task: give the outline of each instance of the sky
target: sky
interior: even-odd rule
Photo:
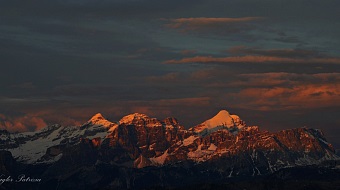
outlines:
[[[284,129],[302,127],[318,128],[324,132],[327,138],[336,148],[340,149],[340,18],[339,0],[170,0],[14,0],[8,1],[0,0],[0,127],[12,131],[33,131],[50,124],[76,125],[84,123],[95,113],[100,112],[109,120],[116,121],[125,115],[137,112],[161,119],[171,116],[177,118],[187,129],[210,118],[222,109],[238,115],[249,125],[258,125],[263,130],[274,132]]]

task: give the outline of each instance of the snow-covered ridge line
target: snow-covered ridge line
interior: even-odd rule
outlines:
[[[13,144],[10,146],[2,146],[3,149],[10,151],[15,159],[20,162],[29,164],[44,163],[48,163],[56,161],[62,157],[57,155],[51,160],[41,160],[42,157],[47,153],[47,149],[54,146],[65,144],[75,145],[75,144],[79,143],[81,138],[86,138],[91,139],[96,138],[105,139],[108,134],[112,131],[112,129],[117,127],[118,125],[105,119],[100,113],[93,115],[93,117],[82,125],[78,126],[71,126],[51,125],[34,132],[27,132],[11,134],[10,135],[0,134],[1,140],[3,143],[8,145]]]

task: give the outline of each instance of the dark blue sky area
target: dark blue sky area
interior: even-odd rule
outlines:
[[[276,131],[286,128],[307,127],[322,129],[331,143],[340,149],[340,32],[340,2],[336,0],[233,0],[226,1],[176,0],[167,1],[150,0],[31,0],[0,0],[0,126],[12,131],[34,130],[53,123],[72,125],[84,122],[99,111],[110,120],[119,120],[122,116],[135,112],[141,112],[161,119],[172,115],[188,128],[210,118],[221,109],[226,109],[233,114],[237,114],[250,125],[259,125],[263,130]]]

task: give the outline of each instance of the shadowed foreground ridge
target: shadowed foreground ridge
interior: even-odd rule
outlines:
[[[3,189],[19,188],[23,185],[32,189],[69,189],[73,188],[96,189],[156,189],[160,188],[169,189],[180,188],[211,189],[268,189],[313,189],[333,189],[340,186],[340,173],[339,158],[320,130],[305,128],[289,129],[273,133],[262,131],[256,126],[248,126],[239,116],[230,114],[225,110],[221,110],[217,115],[187,130],[174,118],[168,118],[161,120],[137,113],[127,115],[117,122],[108,121],[101,114],[97,114],[84,124],[80,126],[70,126],[52,125],[35,132],[17,133],[12,134],[5,131],[0,131],[0,168],[3,176],[17,176],[21,174],[41,179],[40,183],[24,183],[6,182],[1,185]]]

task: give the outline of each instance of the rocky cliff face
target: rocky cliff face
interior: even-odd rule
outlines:
[[[107,151],[117,150],[125,152],[129,155],[125,159],[126,161],[133,160],[137,159],[141,157],[147,159],[147,163],[153,163],[148,159],[151,158],[158,157],[164,154],[167,149],[176,143],[181,141],[190,136],[193,133],[186,130],[185,131],[183,126],[181,126],[175,118],[167,118],[162,121],[154,118],[150,118],[143,114],[136,114],[138,113],[126,116],[119,122],[119,126],[110,134],[103,140],[103,145],[100,149],[103,153],[103,154],[107,155]],[[113,153],[112,157],[117,154]],[[117,159],[120,161],[122,159]]]

